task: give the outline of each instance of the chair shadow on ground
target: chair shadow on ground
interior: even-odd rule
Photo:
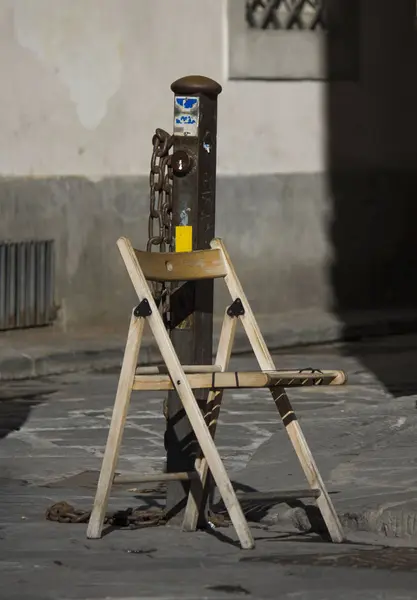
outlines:
[[[301,499],[288,499],[268,501],[260,501],[244,500],[244,493],[260,493],[259,490],[253,487],[236,481],[232,481],[233,486],[238,495],[244,514],[249,522],[259,524],[263,522],[268,515],[270,510],[275,506],[284,505],[290,509],[301,509],[304,511],[310,526],[309,528],[304,529],[305,525],[301,524],[294,511],[292,518],[286,520],[282,522],[283,527],[293,527],[294,531],[301,528],[300,534],[318,534],[323,540],[330,541],[330,536],[321,514],[317,506],[313,504],[304,503]],[[215,513],[227,514],[226,510],[222,501],[218,501],[212,508]],[[279,520],[277,524],[279,527]]]
[[[291,499],[267,501],[244,500],[244,493],[261,493],[257,488],[232,480],[233,486],[238,495],[244,513],[250,524],[262,525],[262,529],[268,529],[268,522],[262,524],[272,507],[285,504],[288,509],[302,509],[309,523],[309,527],[305,526],[305,518],[302,524],[294,511],[291,517],[277,523],[278,528],[282,524],[282,530],[278,534],[278,539],[299,537],[306,538],[312,534],[316,534],[322,541],[329,542],[331,539],[319,509],[315,505],[306,503],[298,499]],[[159,510],[165,499],[165,493],[162,487],[154,493],[146,494],[136,493],[135,498],[143,502],[136,508],[143,510]],[[239,543],[229,538],[229,536],[222,532],[223,525],[207,525],[206,530],[221,541],[239,547]],[[224,527],[228,527],[227,511],[222,500],[210,504],[210,514],[216,517],[225,518]],[[183,504],[178,510],[184,508]]]

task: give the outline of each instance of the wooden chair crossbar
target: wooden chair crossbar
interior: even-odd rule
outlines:
[[[196,373],[186,373],[191,389],[208,389],[213,390],[247,388],[298,387],[325,385],[340,385],[344,378],[342,373],[334,371],[325,371],[321,373],[304,374],[296,371],[246,372],[219,372],[213,371],[209,373],[200,372]],[[174,389],[174,385],[169,375],[135,375],[133,386],[133,390],[169,390]]]
[[[184,515],[183,530],[195,532],[204,506],[203,500],[210,473],[218,489],[242,547],[248,549],[254,547],[254,541],[239,500],[249,499],[254,494],[247,494],[243,497],[236,494],[217,449],[214,440],[224,389],[268,388],[271,394],[309,485],[308,490],[282,490],[265,496],[283,499],[309,497],[315,499],[333,542],[343,542],[344,536],[340,522],[284,388],[330,385],[339,386],[346,383],[346,374],[339,370],[277,370],[265,342],[224,245],[220,238],[211,241],[211,249],[184,253],[152,253],[135,250],[127,238],[121,237],[117,244],[140,302],[132,313],[112,418],[92,511],[87,530],[87,538],[100,538],[112,484],[178,480],[190,481],[190,490]],[[176,389],[201,449],[193,472],[129,475],[115,475],[132,390],[165,390]],[[181,365],[147,282],[184,281],[223,278],[231,294],[232,302],[225,311],[215,363],[211,365]],[[238,319],[242,323],[260,367],[260,371],[227,371],[229,363]],[[149,325],[165,363],[159,366],[137,367],[140,346],[146,320]],[[192,389],[208,389],[209,393],[204,416],[197,403]]]

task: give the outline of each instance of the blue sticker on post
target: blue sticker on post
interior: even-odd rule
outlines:
[[[174,135],[179,136],[191,136],[196,137],[198,136],[199,114],[199,97],[183,96],[175,96],[174,101]]]

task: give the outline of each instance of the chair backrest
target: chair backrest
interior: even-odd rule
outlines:
[[[141,268],[146,279],[150,281],[160,282],[167,281],[184,281],[208,279],[222,278],[226,276],[226,268],[222,252],[218,249],[211,249],[188,252],[173,253],[145,252],[134,249],[135,254]]]

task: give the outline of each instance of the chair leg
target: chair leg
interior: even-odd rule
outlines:
[[[212,474],[240,541],[242,548],[249,549],[254,547],[254,541],[246,519],[222,461],[193,393],[160,317],[152,314],[149,318],[149,323],[173,382],[195,434],[199,445],[207,461],[208,467]]]
[[[344,538],[342,527],[319,472],[312,455],[288,398],[283,388],[272,388],[271,393],[306,477],[311,487],[320,490],[321,494],[317,501],[318,505],[331,537],[334,542],[341,542]],[[222,252],[227,268],[226,284],[233,299],[240,298],[245,312],[240,318],[260,367],[263,370],[275,370],[274,362],[263,337],[251,308],[224,245],[221,240],[214,240],[210,243],[212,248],[219,248]]]
[[[200,447],[208,463],[209,468],[212,473],[243,548],[254,548],[254,541],[239,502],[221,459],[180,362],[167,332],[144,275],[140,267],[133,249],[125,240],[121,240],[118,244],[134,287],[141,301],[147,300],[150,310],[147,320],[169,372],[171,379],[183,405]]]
[[[333,542],[341,543],[344,539],[343,529],[311,452],[284,388],[271,388],[271,393],[282,420],[310,487],[320,491],[320,495],[316,500],[318,506]]]
[[[139,351],[145,320],[141,318],[137,318],[132,315],[118,386],[111,422],[93,507],[87,530],[87,539],[97,539],[101,537],[102,530],[109,497],[116,469],[126,419],[128,411]]]
[[[210,475],[206,458],[201,456],[195,460],[195,468],[199,475],[199,479],[191,481],[183,522],[182,529],[187,532],[196,531],[202,513],[210,490]],[[217,392],[210,391],[207,403],[207,412],[210,416],[210,421],[208,425],[209,430],[212,437],[214,439],[218,417],[220,410],[223,395],[222,391]]]
[[[212,474],[236,532],[240,541],[242,548],[249,549],[254,547],[254,541],[247,522],[237,497],[207,426],[202,418],[201,413],[197,412],[199,409],[195,398],[190,390],[177,388],[187,414],[196,435],[199,444],[207,461],[208,467]]]
[[[199,479],[191,482],[183,523],[183,531],[194,531],[197,529],[199,518],[204,508],[205,503],[211,487],[211,479],[206,458],[203,456],[196,459],[195,469],[199,474]],[[237,322],[237,318],[232,318],[228,315],[226,310],[221,331],[215,363],[221,367],[222,371],[226,371],[229,363],[234,340]],[[216,391],[212,390],[209,394],[207,404],[207,413],[209,416],[209,421],[208,426],[211,434],[214,439],[223,396],[223,391]]]

